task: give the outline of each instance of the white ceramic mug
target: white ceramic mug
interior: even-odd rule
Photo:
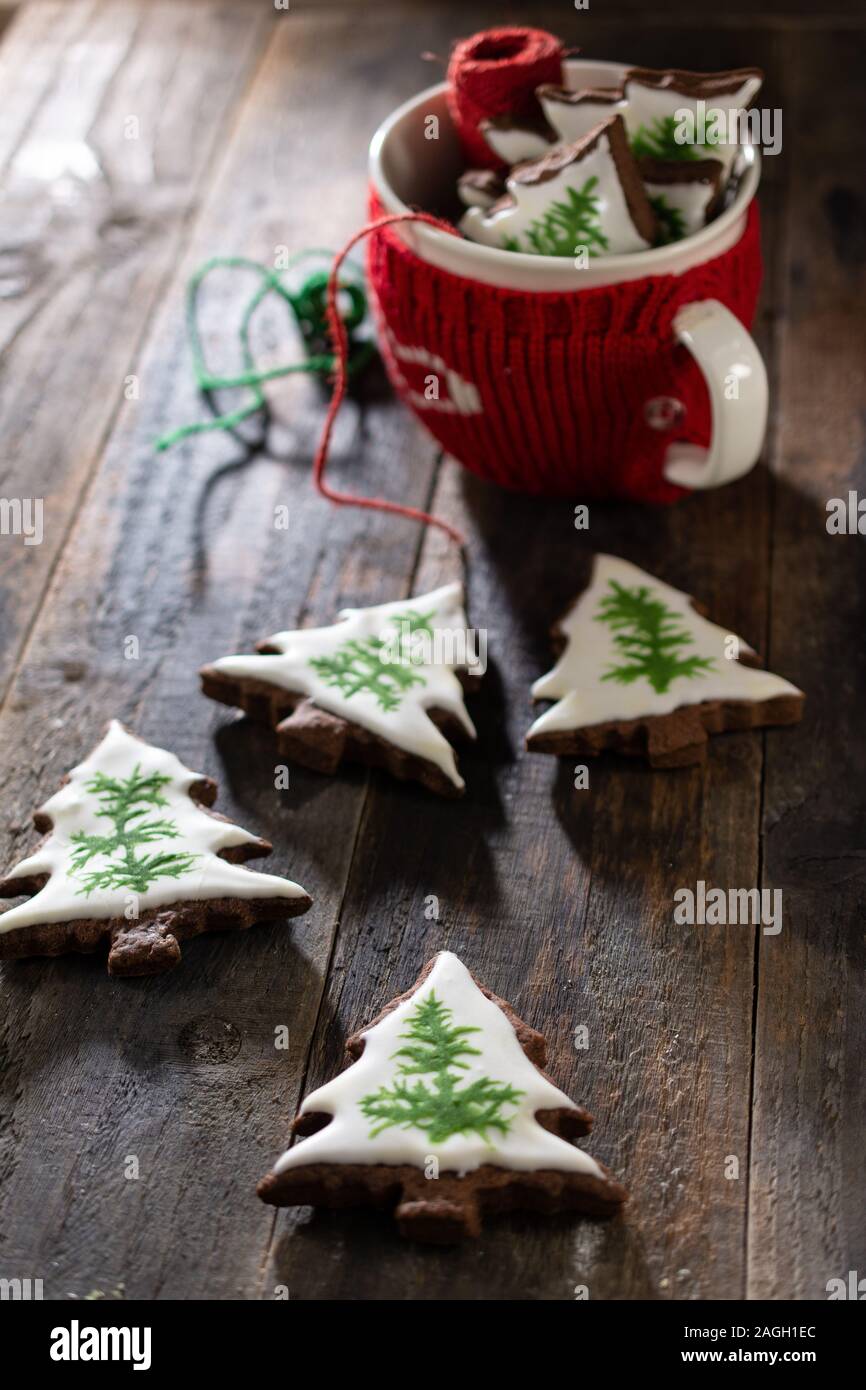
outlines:
[[[703,267],[725,269],[727,255],[734,255],[744,240],[749,212],[760,178],[760,153],[755,147],[745,144],[738,159],[738,182],[730,205],[708,225],[680,242],[642,252],[596,258],[581,270],[568,258],[531,255],[484,246],[420,224],[399,225],[388,232],[429,268],[480,286],[564,298],[656,277],[677,277],[681,291],[701,279]],[[710,403],[711,425],[708,447],[680,441],[666,442],[661,467],[665,483],[693,490],[718,486],[748,473],[760,456],[767,420],[767,376],[760,353],[741,319],[716,297],[706,297],[678,304],[669,326],[673,336],[693,356],[704,379]],[[449,205],[464,160],[447,110],[445,83],[424,91],[396,110],[377,131],[371,143],[369,168],[374,207],[393,213]],[[442,426],[441,412],[425,411],[416,391],[405,391],[405,363],[401,366],[398,349],[438,360],[462,379],[465,373],[460,361],[451,362],[436,342],[405,342],[420,335],[396,303],[389,302],[387,274],[371,252],[371,277],[392,351],[385,351],[393,382],[432,433],[467,466],[490,476],[490,468],[476,466],[480,445],[467,457],[471,444]],[[565,63],[567,85],[573,88],[617,86],[627,65],[576,60]],[[640,495],[636,491],[611,488],[612,495]],[[760,276],[760,255],[756,248],[757,262],[755,296]],[[662,398],[677,394],[674,385]],[[547,491],[542,485],[528,490]]]

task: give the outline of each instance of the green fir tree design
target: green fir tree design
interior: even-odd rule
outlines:
[[[407,1031],[400,1035],[407,1041],[393,1056],[403,1059],[393,1084],[363,1098],[360,1103],[363,1113],[372,1124],[371,1139],[392,1126],[418,1129],[427,1134],[432,1144],[441,1143],[453,1135],[475,1133],[486,1141],[491,1130],[506,1134],[512,1121],[501,1114],[503,1106],[517,1104],[523,1093],[508,1085],[483,1077],[462,1086],[459,1071],[468,1068],[463,1058],[481,1054],[466,1041],[467,1035],[479,1032],[479,1028],[454,1026],[451,1022],[452,1012],[431,993],[418,1004],[409,1018]],[[421,1079],[411,1082],[406,1078],[433,1075],[431,1086]]]
[[[656,244],[663,245],[678,241],[685,236],[687,231],[685,221],[681,210],[675,207],[668,202],[664,195],[657,195],[649,200],[656,216],[659,228],[659,233]]]
[[[640,125],[636,134],[632,137],[631,146],[632,152],[636,158],[649,158],[668,161],[693,161],[702,158],[699,147],[691,144],[678,142],[676,138],[677,122],[673,116],[654,119],[650,126]]]
[[[101,835],[78,831],[71,836],[70,873],[81,880],[83,885],[77,893],[88,896],[97,889],[125,889],[143,894],[157,878],[179,878],[188,872],[199,856],[186,852],[175,853],[164,851],[136,856],[136,848],[156,841],[177,838],[179,834],[175,821],[167,819],[142,820],[150,808],[169,804],[160,789],[172,779],[162,774],[143,775],[138,763],[130,776],[120,781],[98,771],[86,784],[86,789],[100,799],[102,808],[95,813],[97,817],[109,820],[113,827],[112,833]],[[86,866],[98,855],[110,861],[103,867],[84,872]]]
[[[657,694],[666,692],[675,678],[696,678],[715,666],[711,658],[697,656],[681,657],[681,649],[693,644],[694,638],[681,624],[680,616],[658,599],[654,599],[646,586],[627,587],[610,579],[611,592],[603,598],[595,620],[607,624],[616,635],[614,641],[625,661],[623,665],[615,665],[601,678],[627,685],[646,679]]]
[[[409,688],[426,684],[424,677],[413,667],[413,640],[420,635],[433,639],[432,612],[423,614],[411,608],[389,620],[396,633],[396,640],[373,637],[361,640],[352,639],[340,646],[333,656],[310,659],[310,664],[328,685],[336,688],[348,699],[362,691],[372,695],[385,712],[396,711]]]
[[[590,177],[580,190],[567,188],[565,202],[553,202],[541,217],[533,221],[525,234],[526,241],[536,254],[574,257],[580,247],[586,247],[590,258],[608,250],[608,241],[599,224],[598,199],[593,191],[598,183],[597,177]],[[509,236],[504,241],[505,249],[517,251],[523,250],[517,237]]]

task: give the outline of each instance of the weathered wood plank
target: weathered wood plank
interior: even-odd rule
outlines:
[[[863,1083],[866,1007],[863,862],[866,855],[866,749],[860,728],[866,672],[862,538],[827,534],[827,501],[866,489],[862,406],[866,337],[862,310],[866,273],[863,89],[859,78],[866,47],[863,35],[829,33],[785,40],[784,63],[793,83],[786,108],[786,152],[792,180],[782,317],[781,393],[785,402],[772,459],[777,481],[773,531],[769,653],[807,692],[806,720],[789,738],[769,736],[763,817],[764,884],[783,894],[784,926],[780,935],[761,939],[749,1229],[750,1297],[825,1299],[828,1281],[866,1270],[866,1195],[862,1178],[866,1149],[866,1090]],[[828,90],[846,93],[844,103],[821,100]]]
[[[155,435],[202,412],[191,385],[182,325],[183,283],[205,256],[228,250],[272,261],[276,244],[295,248],[348,234],[363,214],[365,151],[369,132],[404,93],[412,36],[390,35],[384,60],[379,25],[358,33],[351,16],[333,17],[324,46],[320,23],[301,19],[280,25],[243,107],[181,268],[134,369],[142,382],[141,400],[125,404],[33,635],[0,725],[7,793],[2,859],[11,863],[30,841],[28,814],[92,742],[104,718],[113,713],[221,781],[218,809],[275,841],[274,872],[290,872],[315,896],[315,910],[295,926],[196,941],[176,975],[121,988],[92,960],[33,961],[4,969],[0,1224],[3,1269],[39,1270],[49,1297],[123,1287],[127,1297],[254,1297],[274,1216],[255,1198],[255,1183],[283,1142],[318,1004],[364,794],[365,777],[356,770],[332,781],[293,770],[290,792],[274,791],[275,752],[271,733],[240,724],[198,695],[198,664],[286,624],[329,620],[343,603],[405,593],[418,544],[417,529],[367,514],[332,510],[311,491],[310,445],[322,423],[323,396],[311,383],[295,380],[280,395],[286,456],[232,469],[238,451],[226,440],[206,436],[167,455],[153,455]],[[391,401],[373,372],[363,406],[348,404],[338,432],[333,475],[424,503],[431,484],[435,452]],[[215,283],[213,313],[237,324],[244,291]],[[351,54],[342,100],[325,123],[336,50]],[[274,1051],[274,1028],[290,1029],[291,1051]],[[141,1179],[124,1179],[125,1155],[139,1156]],[[290,506],[289,532],[274,527],[274,507]],[[139,638],[139,660],[123,660],[123,638]]]
[[[428,956],[447,946],[549,1038],[551,1074],[597,1117],[597,1135],[586,1145],[632,1186],[633,1204],[616,1223],[540,1222],[516,1216],[491,1223],[475,1248],[448,1252],[408,1247],[369,1213],[287,1213],[281,1220],[266,1286],[285,1282],[297,1298],[572,1298],[577,1285],[588,1285],[591,1298],[741,1298],[745,1287],[744,1233],[746,1210],[754,944],[750,928],[675,927],[673,891],[702,879],[724,887],[756,884],[762,748],[760,736],[729,736],[714,743],[707,770],[658,775],[608,759],[592,764],[590,791],[573,791],[571,765],[522,754],[531,680],[550,664],[546,629],[574,591],[576,574],[589,549],[614,550],[696,594],[723,621],[758,644],[766,621],[769,477],[763,469],[723,492],[697,496],[669,511],[593,505],[589,537],[574,532],[571,506],[509,497],[448,467],[441,475],[434,506],[468,531],[470,622],[488,627],[492,670],[474,708],[482,742],[464,761],[469,790],[465,803],[438,807],[405,788],[371,785],[304,1088],[309,1091],[341,1067],[343,1039],[410,983]],[[638,61],[700,65],[706,36],[685,30],[672,41],[628,33],[629,52]],[[414,584],[416,592],[457,573],[454,553],[431,533]],[[770,273],[758,335],[769,357],[778,201],[772,186],[765,201]],[[764,38],[750,47],[750,56],[773,70],[774,45]],[[604,25],[605,53],[624,51],[626,38]],[[576,1051],[571,1038],[579,1023],[589,1028],[589,1051]],[[729,1154],[741,1164],[739,1182],[724,1177]],[[439,900],[439,920],[428,919],[429,898]],[[744,56],[732,43],[719,63]]]
[[[79,39],[93,21],[97,0],[85,0],[71,5],[61,0],[44,0],[44,3],[31,3],[3,12],[2,29],[9,25],[0,48],[0,81],[4,95],[3,108],[0,114],[0,162],[4,167],[19,143],[26,128],[46,97],[63,66],[67,49]]]
[[[218,150],[226,124],[257,60],[270,20],[266,14],[241,11],[223,0],[177,3],[34,6],[34,17],[13,26],[0,51],[13,76],[11,115],[0,140],[8,159],[0,216],[0,260],[7,293],[0,299],[0,348],[3,352],[0,406],[5,444],[0,470],[0,495],[41,500],[45,506],[42,543],[25,546],[22,536],[3,536],[0,548],[0,691],[5,689],[113,417],[123,397],[136,348],[185,236],[185,221]]]
[[[78,520],[68,486],[70,537],[0,722],[7,813],[0,853],[10,863],[29,845],[28,815],[113,713],[221,780],[220,810],[275,840],[272,868],[295,875],[317,898],[313,913],[291,926],[191,943],[179,972],[160,981],[109,982],[95,961],[30,962],[4,968],[0,1017],[0,1266],[45,1279],[48,1297],[99,1291],[139,1297],[270,1297],[284,1283],[293,1298],[571,1298],[582,1283],[593,1298],[822,1297],[826,1278],[863,1265],[858,1135],[864,1131],[845,1000],[862,1016],[862,952],[847,924],[857,918],[861,804],[834,794],[816,850],[813,818],[824,747],[862,772],[836,711],[855,713],[856,675],[832,655],[855,647],[856,538],[833,538],[836,567],[826,564],[823,501],[858,477],[847,434],[816,465],[804,442],[826,436],[829,402],[846,421],[855,398],[848,365],[864,347],[853,309],[840,320],[837,304],[863,290],[857,200],[847,165],[827,172],[823,203],[809,188],[824,177],[822,126],[797,131],[810,153],[799,174],[791,314],[800,347],[784,346],[785,412],[775,394],[781,488],[763,472],[669,512],[593,507],[589,537],[573,532],[570,507],[509,498],[444,469],[434,503],[470,531],[470,616],[489,628],[493,671],[473,708],[483,738],[465,760],[470,795],[458,806],[354,771],[331,781],[293,770],[289,793],[273,791],[274,740],[199,700],[197,664],[286,623],[328,621],[340,605],[425,588],[456,572],[454,553],[435,533],[420,541],[412,525],[327,509],[309,491],[309,452],[323,413],[320,393],[298,379],[276,390],[278,455],[245,465],[228,443],[210,437],[155,458],[153,436],[201,413],[189,384],[180,320],[183,278],[204,256],[232,250],[270,261],[276,247],[340,240],[362,217],[366,138],[387,110],[436,75],[415,60],[467,28],[458,7],[297,12],[281,14],[266,60],[241,106],[241,68],[211,131],[230,115],[233,133],[169,294],[137,353],[149,312],[130,317],[126,218],[113,214],[109,238],[124,249],[106,273],[116,283],[81,326],[87,296],[79,286],[50,321],[107,390],[91,327],[98,324],[116,398],[128,370],[140,378],[141,400],[124,404]],[[343,1040],[446,944],[549,1036],[552,1074],[597,1116],[591,1148],[631,1184],[633,1206],[616,1224],[501,1220],[471,1250],[445,1252],[401,1246],[378,1217],[266,1213],[252,1189],[282,1144],[298,1098],[340,1066]],[[573,791],[569,767],[522,754],[530,682],[549,662],[545,633],[589,548],[616,550],[689,589],[757,645],[769,629],[772,664],[807,687],[821,727],[772,736],[763,805],[760,736],[717,740],[707,770],[658,776],[610,761],[591,765],[591,791]],[[110,188],[178,214],[172,257],[189,234],[176,202],[201,101],[214,100],[221,55],[252,22],[249,6],[225,5],[222,29],[177,19],[175,48],[214,66],[193,92],[156,61],[157,22],[142,14],[77,131],[98,147]],[[668,16],[647,29],[559,10],[532,15],[594,54],[685,66],[763,62],[787,120],[793,98],[781,81],[812,48],[786,48],[783,65],[766,35],[669,27]],[[339,424],[334,479],[424,504],[434,477],[433,449],[372,379]],[[725,887],[757,882],[763,808],[766,881],[786,888],[785,932],[761,942],[750,1209],[751,1282],[744,1261],[755,942],[748,928],[675,928],[672,891],[702,878]],[[61,397],[47,369],[23,393],[19,426],[33,417],[63,463],[95,463],[114,410],[99,402],[49,432],[38,410]],[[763,202],[769,275],[760,338],[772,362],[786,172],[769,161]],[[224,352],[239,306],[237,283],[213,284],[210,341]],[[123,149],[116,122],[143,107],[162,116],[153,148]],[[860,61],[847,33],[812,69],[814,84]],[[15,372],[50,346],[13,323]],[[22,126],[54,130],[38,92]],[[1,552],[10,589],[22,572],[6,541]],[[289,533],[274,529],[274,506],[291,507]],[[482,6],[471,27],[502,20],[497,6]],[[111,313],[125,322],[123,341],[104,337]],[[272,1048],[277,1025],[290,1028],[289,1054]],[[815,112],[819,90],[805,83],[801,111]],[[577,1023],[589,1026],[589,1051],[572,1047]],[[125,636],[139,637],[140,659],[123,660]],[[831,227],[835,259],[814,265]],[[815,608],[826,614],[820,630],[796,617]],[[738,1182],[723,1176],[729,1154],[741,1160]],[[142,1164],[138,1181],[123,1176],[129,1154]],[[149,231],[133,258],[156,257]],[[85,29],[106,7],[80,6]],[[807,374],[823,356],[818,396]]]
[[[672,926],[673,891],[703,878],[725,886],[755,883],[760,740],[730,737],[715,751],[707,771],[659,776],[606,763],[592,766],[590,791],[572,791],[571,767],[521,755],[530,680],[548,661],[539,636],[568,595],[568,574],[582,548],[565,507],[531,507],[469,484],[463,506],[452,477],[435,499],[440,509],[451,486],[451,517],[473,526],[472,621],[483,626],[490,613],[490,648],[495,666],[477,716],[485,741],[465,762],[470,797],[458,806],[431,807],[397,789],[374,786],[360,836],[307,1084],[314,1087],[339,1067],[342,1038],[409,982],[431,953],[448,946],[549,1039],[552,1075],[597,1117],[597,1135],[588,1146],[631,1184],[635,1203],[622,1224],[536,1223],[516,1217],[491,1224],[477,1251],[420,1253],[390,1238],[388,1260],[374,1258],[382,1243],[381,1218],[347,1214],[290,1217],[276,1250],[274,1282],[286,1282],[298,1297],[413,1297],[422,1282],[427,1297],[570,1298],[575,1284],[588,1284],[592,1298],[741,1296],[745,1184],[724,1181],[725,1155],[747,1156],[753,940],[748,929],[691,929]],[[691,584],[685,529],[710,549],[719,512],[691,503],[691,520],[660,518],[652,542],[622,544],[622,517],[593,512],[592,540]],[[589,1027],[590,1051],[576,1053],[570,1041],[577,1024]],[[517,541],[520,527],[544,538],[544,554]],[[421,591],[444,571],[423,567],[416,586]],[[429,896],[439,898],[440,921],[427,920]],[[729,512],[732,521],[748,520],[747,506]],[[750,576],[759,585],[762,561],[757,558]]]

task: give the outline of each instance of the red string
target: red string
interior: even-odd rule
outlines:
[[[559,40],[544,30],[520,27],[500,27],[481,32],[455,44],[448,68],[448,107],[470,166],[506,170],[506,162],[496,157],[479,129],[482,120],[507,114],[518,119],[542,115],[535,88],[548,82],[558,86],[562,80],[563,49]]]
[[[368,223],[352,236],[335,257],[329,279],[327,293],[327,320],[335,351],[335,373],[334,388],[313,465],[314,482],[320,494],[336,504],[362,507],[403,516],[441,529],[461,546],[465,539],[458,530],[443,520],[422,510],[380,498],[373,498],[335,490],[325,480],[325,471],[335,418],[346,393],[348,376],[348,334],[338,307],[338,272],[346,256],[359,241],[389,225],[408,222],[421,222],[454,235],[458,235],[453,225],[425,213],[407,212],[382,216]]]

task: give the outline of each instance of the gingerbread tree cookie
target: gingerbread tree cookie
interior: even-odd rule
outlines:
[[[537,160],[514,166],[506,180],[506,195],[488,207],[471,205],[461,219],[459,228],[469,239],[490,246],[535,254],[574,257],[582,246],[590,256],[631,252],[648,249],[656,239],[657,225],[629,147],[622,118],[614,114],[577,143],[555,145]]]
[[[309,1136],[286,1151],[258,1187],[259,1197],[273,1205],[368,1206],[393,1210],[401,1233],[427,1242],[448,1243],[479,1234],[483,1212],[526,1208],[543,1212],[578,1211],[593,1215],[613,1214],[627,1198],[624,1190],[600,1164],[569,1142],[590,1132],[592,1117],[563,1094],[540,1069],[545,1059],[544,1039],[515,1016],[509,1006],[481,987],[455,955],[445,951],[430,961],[410,991],[392,1002],[372,1024],[348,1040],[347,1050],[352,1066],[305,1099],[293,1126],[294,1134]]]
[[[510,168],[520,162],[537,159],[547,152],[552,144],[557,142],[556,133],[539,112],[532,116],[521,116],[518,120],[508,115],[488,117],[479,122],[479,132],[496,158]]]
[[[735,117],[750,106],[762,87],[763,73],[759,68],[747,68],[710,73],[633,68],[626,73],[623,86],[623,112],[633,153],[636,157],[664,161],[685,161],[714,158],[722,163],[727,174],[738,150],[737,130],[730,127],[730,112]],[[698,116],[702,110],[706,118],[703,131]],[[716,120],[716,112],[722,112],[724,120]]]
[[[279,632],[257,646],[260,654],[223,657],[201,671],[203,693],[273,724],[282,755],[320,771],[333,774],[344,758],[384,767],[398,778],[418,780],[437,793],[454,796],[465,790],[449,738],[475,737],[475,731],[464,704],[462,691],[480,678],[471,634],[467,628],[461,585],[455,583],[425,595],[369,608],[344,610],[333,627]]]
[[[207,809],[216,798],[216,783],[186,768],[172,753],[145,743],[113,720],[98,747],[65,778],[61,789],[34,814],[34,825],[46,836],[36,851],[0,881],[0,897],[31,895],[30,900],[0,914],[0,959],[94,951],[104,942],[109,946],[108,971],[115,975],[150,975],[170,970],[180,959],[180,941],[204,931],[247,927],[261,920],[294,916],[307,911],[312,902],[303,889],[291,881],[241,867],[244,860],[270,853],[270,844]]]
[[[554,640],[561,653],[554,669],[533,685],[533,699],[557,701],[530,728],[526,741],[529,751],[573,755],[592,755],[608,749],[647,758],[653,767],[682,766],[701,761],[705,757],[707,734],[799,722],[805,697],[793,684],[757,667],[756,653],[734,634],[704,619],[689,597],[617,556],[597,555],[589,585],[554,628]]]
[[[554,128],[556,142],[572,143],[583,139],[600,123],[617,114],[624,116],[626,107],[621,88],[588,88],[572,90],[550,84],[538,88],[536,93],[547,121]]]

